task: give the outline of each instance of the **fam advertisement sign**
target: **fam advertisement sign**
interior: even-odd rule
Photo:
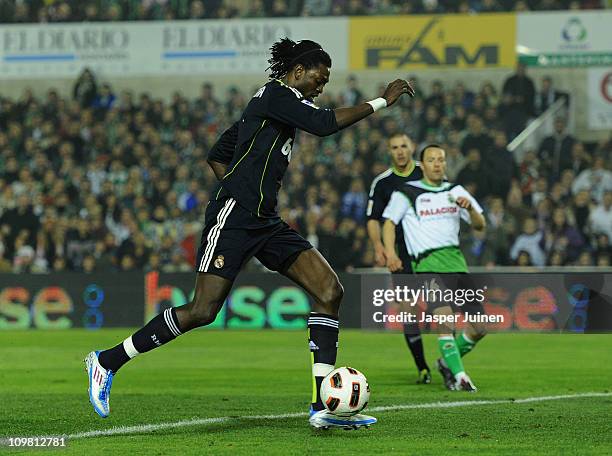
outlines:
[[[588,85],[588,123],[589,128],[595,130],[599,129],[612,131],[612,64],[605,68],[590,68],[588,71],[587,85]]]
[[[263,73],[268,66],[269,48],[274,41],[285,36],[295,40],[310,39],[318,41],[332,55],[334,69],[347,69],[348,18],[322,18],[318,19],[270,19],[187,21],[169,21],[149,23],[133,22],[86,24],[44,24],[3,26],[0,31],[0,79],[67,77],[74,78],[84,67],[90,67],[95,71],[106,76],[172,75],[188,75],[240,73]]]
[[[600,11],[582,12],[573,11],[569,12],[529,13],[517,15],[517,52],[521,61],[530,66],[553,67],[569,67],[612,66],[612,11]]]
[[[446,68],[450,67],[465,68],[485,68],[512,67],[515,62],[515,36],[516,22],[514,14],[482,14],[478,15],[415,16],[351,18],[349,27],[350,41],[350,70],[374,69],[385,70],[401,69],[408,70]]]

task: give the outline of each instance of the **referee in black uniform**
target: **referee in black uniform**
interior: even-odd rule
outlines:
[[[374,248],[376,266],[386,266],[385,250],[381,238],[381,222],[384,222],[382,215],[394,191],[400,190],[410,181],[422,179],[423,175],[419,163],[413,160],[415,146],[411,139],[404,133],[395,133],[388,138],[388,144],[392,165],[389,169],[375,177],[371,185],[367,210],[367,231]],[[420,330],[417,323],[405,323],[404,328],[404,336],[416,364],[418,371],[417,383],[427,384],[431,383],[431,373],[425,359],[423,345]],[[405,246],[401,224],[396,227],[396,248],[404,269],[393,273],[397,274],[408,274],[412,273],[410,258]]]
[[[318,394],[323,377],[333,370],[336,359],[338,336],[338,315],[343,289],[336,274],[319,252],[280,218],[277,211],[277,196],[284,174],[291,159],[296,128],[320,136],[330,135],[394,103],[404,94],[414,96],[414,90],[407,81],[398,79],[388,85],[383,96],[357,106],[332,110],[318,108],[313,101],[323,90],[329,79],[332,58],[316,42],[305,40],[296,42],[284,37],[271,47],[270,80],[254,94],[238,122],[225,132],[209,156],[209,162],[220,181],[206,210],[204,228],[195,266],[197,273],[194,298],[185,305],[167,310],[155,317],[141,329],[113,348],[88,355],[100,382],[90,382],[90,399],[99,415],[108,416],[110,385],[107,379],[132,358],[162,345],[192,329],[212,323],[229,293],[240,268],[254,255],[266,266],[286,276],[302,287],[312,296],[314,303],[308,321],[310,350],[312,354],[313,393],[310,424],[316,427],[336,426],[347,427],[365,426],[376,422],[375,418],[360,419],[364,415],[326,421],[324,407]]]

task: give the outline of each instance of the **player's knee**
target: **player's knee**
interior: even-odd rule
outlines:
[[[212,302],[199,302],[193,301],[189,309],[189,314],[191,322],[194,327],[205,326],[213,323],[220,307],[218,303]]]
[[[337,314],[344,294],[344,288],[337,277],[333,277],[325,288],[322,298],[322,302],[331,314]]]
[[[487,330],[485,326],[480,324],[475,324],[468,330],[469,334],[468,335],[472,340],[477,341],[485,337],[487,333]]]
[[[487,329],[483,326],[481,327],[479,327],[475,328],[475,332],[474,336],[476,340],[479,340],[485,337],[487,333]]]

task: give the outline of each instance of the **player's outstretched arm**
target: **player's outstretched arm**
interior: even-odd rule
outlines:
[[[387,266],[391,272],[403,269],[402,263],[397,254],[395,247],[395,232],[396,226],[392,220],[388,219],[384,223],[382,236],[383,240],[383,244],[385,248],[385,254],[386,256]]]
[[[374,248],[375,256],[375,262],[377,266],[386,266],[386,255],[385,251],[384,246],[381,240],[381,231],[380,222],[377,220],[371,219],[367,221],[367,232],[370,240]]]
[[[339,129],[345,128],[370,115],[380,109],[393,105],[402,95],[407,94],[412,97],[415,95],[414,89],[409,82],[401,79],[397,79],[388,85],[382,97],[370,101],[350,108],[339,108],[334,110]]]

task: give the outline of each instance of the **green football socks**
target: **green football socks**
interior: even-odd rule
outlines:
[[[459,373],[464,372],[464,369],[460,353],[454,338],[451,336],[440,336],[438,340],[439,345],[439,349],[446,364],[446,365],[451,371],[453,375],[457,375]]]
[[[461,357],[463,357],[468,353],[472,351],[476,344],[476,342],[472,340],[463,331],[461,334],[455,337],[455,341],[456,345]]]

